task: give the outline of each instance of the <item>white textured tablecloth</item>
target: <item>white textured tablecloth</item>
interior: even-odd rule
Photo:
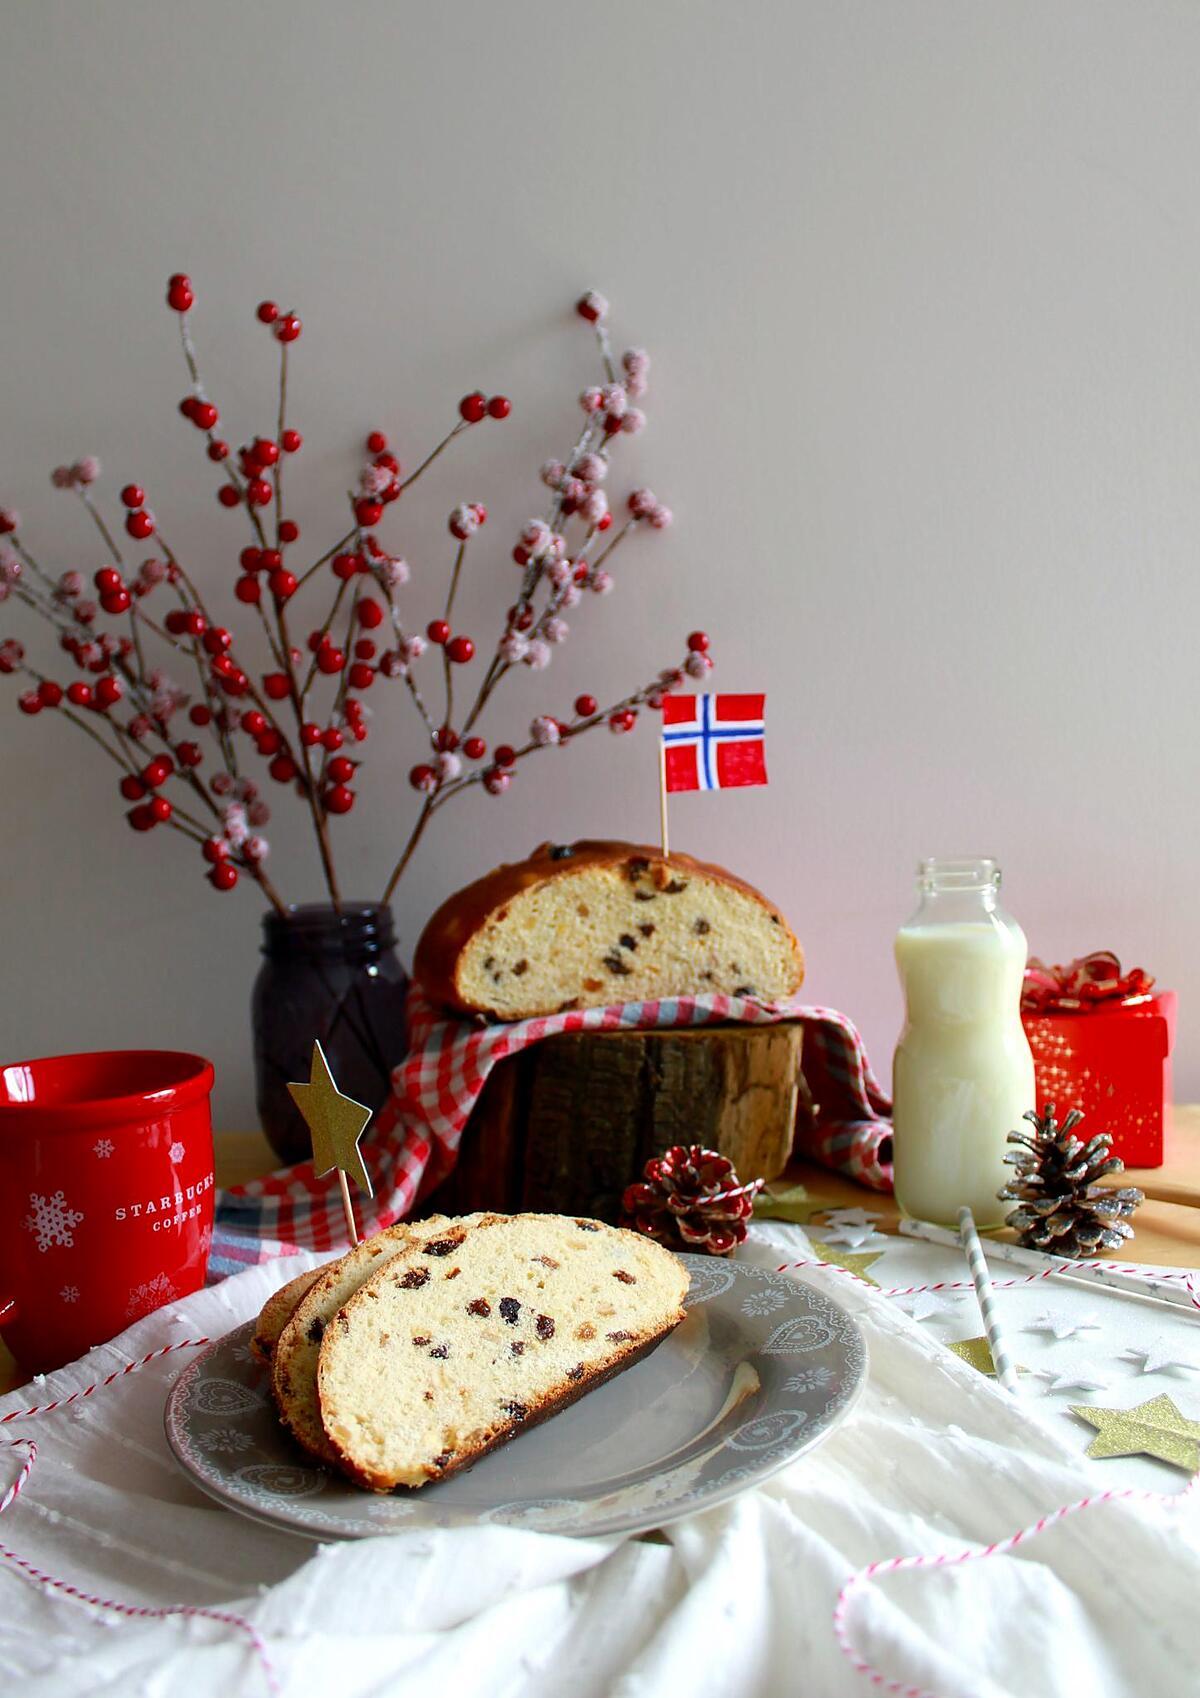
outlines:
[[[982,1331],[972,1298],[918,1325],[899,1304],[832,1272],[809,1275],[859,1316],[869,1338],[870,1385],[850,1417],[826,1442],[761,1488],[648,1539],[581,1541],[495,1527],[403,1535],[323,1547],[227,1513],[194,1490],[172,1461],[161,1430],[164,1397],[188,1352],[157,1361],[71,1410],[8,1425],[0,1436],[36,1438],[39,1462],[25,1490],[0,1521],[0,1541],[27,1560],[85,1590],[133,1603],[226,1606],[251,1620],[263,1635],[287,1698],[475,1698],[635,1698],[857,1694],[871,1689],[840,1654],[830,1624],[835,1596],[849,1572],[878,1558],[989,1543],[1055,1507],[1115,1484],[1178,1492],[1185,1476],[1158,1463],[1085,1460],[1089,1431],[1065,1411],[1070,1402],[1126,1407],[1166,1390],[1189,1416],[1200,1418],[1200,1379],[1182,1367],[1144,1374],[1124,1347],[1160,1334],[1200,1360],[1200,1323],[1047,1283],[1003,1296],[1014,1356],[1029,1367],[1099,1368],[1106,1391],[1053,1393],[1031,1379],[1019,1404],[937,1342]],[[891,1675],[952,1697],[1191,1698],[1197,1691],[1195,1602],[1200,1594],[1200,1493],[1176,1508],[1122,1502],[1088,1509],[1014,1554],[961,1568],[890,1575],[855,1605],[858,1645]],[[207,1620],[127,1620],[46,1591],[0,1560],[0,1693],[22,1698],[99,1694],[228,1698],[267,1690],[244,1636]],[[0,1401],[0,1413],[51,1400],[172,1339],[224,1332],[256,1312],[270,1289],[317,1259],[307,1255],[254,1269],[152,1315],[85,1360]],[[895,1241],[871,1272],[887,1286],[964,1275],[955,1254]],[[799,1228],[759,1226],[742,1254],[768,1265],[809,1253]],[[1024,1329],[1044,1308],[1099,1317],[1100,1326],[1062,1341]],[[0,1449],[0,1495],[20,1465],[20,1452]]]

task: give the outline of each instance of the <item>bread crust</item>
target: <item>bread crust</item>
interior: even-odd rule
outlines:
[[[599,868],[620,869],[632,861],[645,862],[653,875],[665,882],[681,872],[706,877],[753,898],[778,922],[793,946],[797,964],[796,989],[804,973],[803,951],[784,914],[753,886],[722,867],[673,851],[667,860],[659,848],[616,840],[581,840],[569,845],[540,844],[525,861],[503,864],[447,898],[429,919],[420,937],[414,957],[414,977],[433,1004],[454,1012],[472,1015],[489,1012],[466,1000],[458,987],[457,970],[464,946],[495,912],[518,895],[567,873]]]
[[[261,1363],[270,1364],[275,1345],[299,1304],[324,1271],[321,1266],[296,1276],[273,1293],[266,1301],[259,1315],[250,1345],[251,1352]]]

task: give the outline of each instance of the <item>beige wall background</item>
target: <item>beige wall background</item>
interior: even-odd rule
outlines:
[[[217,507],[200,437],[174,413],[186,383],[162,282],[177,267],[193,275],[203,369],[235,442],[272,425],[274,350],[252,313],[267,294],[302,313],[291,410],[306,439],[298,519],[320,549],[337,536],[363,430],[383,426],[411,464],[474,385],[513,397],[513,419],[470,436],[389,519],[385,534],[415,565],[411,606],[422,624],[444,595],[450,505],[484,499],[493,518],[470,563],[468,628],[482,640],[512,596],[512,533],[537,507],[536,466],[568,437],[592,352],[568,304],[588,285],[611,296],[617,337],[651,349],[650,425],[624,463],[676,510],[675,529],[629,549],[613,596],[593,603],[550,670],[498,703],[488,731],[503,739],[587,688],[613,693],[665,664],[694,625],[712,633],[720,687],[768,690],[770,788],[677,800],[677,844],[736,867],[786,906],[810,954],[810,993],[857,1019],[885,1078],[901,1013],[890,949],[922,853],[992,853],[1035,950],[1054,959],[1109,945],[1181,990],[1180,1091],[1200,1096],[1200,911],[1195,884],[1200,522],[1200,9],[1167,0],[900,0],[431,4],[382,0],[0,5],[5,72],[0,124],[0,497],[24,510],[24,535],[55,568],[103,563],[82,516],[46,476],[57,460],[98,452],[109,497],[133,475],[213,602],[229,609],[242,524]],[[3,1051],[9,1056],[106,1045],[194,1046],[217,1060],[219,1124],[253,1121],[247,1001],[258,945],[257,893],[212,894],[192,848],[167,833],[135,838],[121,820],[112,770],[52,714],[26,723],[3,691]],[[654,834],[656,752],[650,726],[634,740],[599,734],[531,764],[502,802],[479,796],[444,814],[399,893],[398,922],[409,946],[433,905],[464,879],[548,836]],[[404,775],[422,751],[401,687],[380,685],[360,807],[335,829],[348,892],[377,894],[414,804]],[[273,874],[294,900],[319,895],[317,863],[302,815],[277,793]],[[0,633],[29,626],[9,605]]]

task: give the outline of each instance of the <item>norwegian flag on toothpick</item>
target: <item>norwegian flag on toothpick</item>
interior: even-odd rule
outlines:
[[[667,793],[764,785],[768,782],[764,743],[764,694],[667,695],[663,698],[662,739],[664,786]]]

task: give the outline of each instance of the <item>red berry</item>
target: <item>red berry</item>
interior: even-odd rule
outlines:
[[[375,430],[366,437],[366,450],[373,455],[383,454],[388,448],[388,438],[383,432]]]
[[[383,511],[381,503],[371,498],[363,497],[355,502],[355,512],[358,523],[362,526],[368,528],[378,523]]]
[[[487,400],[481,392],[475,391],[462,398],[459,404],[459,411],[462,418],[469,423],[479,422],[486,416],[487,406]]]
[[[127,590],[122,589],[101,596],[101,606],[103,610],[111,615],[117,615],[126,612],[131,604],[131,598]]]
[[[294,314],[286,314],[276,322],[275,334],[281,342],[288,343],[295,341],[301,333],[302,323],[299,317]]]
[[[320,727],[311,722],[305,722],[301,728],[301,741],[304,747],[313,747],[321,743],[322,736]]]
[[[467,758],[473,760],[480,760],[486,752],[487,746],[485,740],[477,736],[471,736],[466,739],[462,745],[463,751]]]
[[[121,796],[127,801],[136,802],[144,798],[146,794],[146,787],[136,775],[126,774],[120,781],[119,788]]]
[[[203,633],[203,646],[206,652],[213,655],[227,651],[232,645],[232,635],[226,628],[218,626],[209,626]]]
[[[352,778],[355,770],[355,763],[346,756],[336,756],[328,762],[327,771],[328,777],[336,784],[345,784]]]
[[[503,794],[511,783],[512,773],[505,771],[500,771],[495,768],[490,768],[484,774],[484,786],[490,794],[496,795]]]
[[[259,754],[265,757],[273,756],[279,753],[283,746],[283,739],[279,731],[272,727],[267,727],[259,735],[256,740],[256,744]]]
[[[230,452],[229,443],[215,438],[208,446],[206,451],[209,458],[215,462],[220,462],[227,458]]]
[[[126,507],[131,509],[141,507],[145,499],[144,490],[135,483],[129,483],[123,487],[120,493],[120,499]]]
[[[384,468],[399,476],[401,468],[400,463],[394,454],[388,452],[378,453],[373,462],[375,466]]]
[[[332,644],[326,643],[316,653],[316,663],[318,670],[327,675],[335,674],[342,671],[345,666],[345,653]]]
[[[373,660],[377,653],[377,645],[372,639],[360,638],[354,644],[353,652],[356,659],[366,661]]]
[[[368,729],[366,725],[361,722],[355,722],[350,726],[351,734],[356,742],[361,743],[367,740],[368,734]]]
[[[204,727],[210,724],[212,719],[212,711],[206,704],[195,704],[190,707],[188,716],[191,723],[198,727]]]
[[[130,810],[126,816],[132,828],[137,831],[144,832],[152,829],[155,823],[155,815],[148,804],[142,803]]]
[[[194,303],[194,296],[189,278],[184,274],[174,274],[169,281],[166,299],[169,306],[174,310],[181,313],[188,311]]]
[[[257,578],[252,575],[248,574],[241,577],[235,586],[235,595],[239,601],[248,604],[257,604],[261,597],[261,587]]]
[[[51,708],[56,707],[61,703],[64,693],[62,687],[54,681],[47,679],[41,681],[38,686],[37,695],[42,706]]]
[[[268,581],[269,587],[276,600],[281,602],[289,599],[296,592],[298,581],[294,574],[283,568],[271,572]]]
[[[29,690],[21,694],[18,698],[18,706],[21,712],[31,716],[35,715],[42,710],[42,703],[37,690]]]
[[[589,322],[595,323],[601,315],[600,311],[593,301],[592,295],[590,293],[580,298],[575,307],[577,314]]]
[[[609,726],[615,732],[627,732],[632,730],[636,722],[637,714],[633,709],[626,709],[614,713],[609,716]]]
[[[219,423],[219,410],[211,401],[197,399],[191,411],[191,420],[199,430],[210,431]]]
[[[178,410],[182,416],[190,420],[197,404],[197,397],[193,395],[189,395],[182,398],[178,405]]]
[[[283,520],[278,527],[279,541],[284,544],[291,544],[298,540],[300,533],[300,528],[297,523],[291,520]]]
[[[139,510],[128,513],[124,524],[128,534],[135,539],[142,540],[154,533],[155,525],[152,515],[143,510]]]
[[[690,633],[687,639],[687,646],[690,652],[707,653],[710,646],[710,640],[706,633],[699,631]]]
[[[241,715],[241,728],[250,736],[257,737],[267,729],[268,723],[265,715],[259,709],[249,709]]]
[[[174,770],[174,763],[170,756],[160,754],[150,761],[141,773],[142,780],[151,789],[157,788],[167,781]]]
[[[498,420],[506,418],[511,413],[511,403],[507,397],[498,395],[492,397],[487,404],[487,411],[490,417]]]
[[[172,804],[167,798],[160,796],[154,796],[148,804],[153,818],[156,823],[165,823],[170,820],[173,812]]]
[[[348,677],[349,686],[357,690],[365,690],[373,684],[375,677],[375,670],[365,662],[357,661],[350,666]]]
[[[210,883],[217,891],[225,892],[232,890],[236,886],[239,876],[237,868],[227,860],[222,859],[212,866],[207,876]]]
[[[228,854],[228,846],[224,840],[218,838],[210,837],[203,842],[201,849],[203,857],[212,864],[218,864],[224,860]]]
[[[453,636],[446,646],[446,654],[453,663],[464,664],[472,660],[475,650],[475,646],[472,639],[464,635]]]
[[[596,523],[596,530],[600,532],[606,532],[611,526],[613,522],[613,515],[611,511],[607,511]]]
[[[427,792],[433,789],[436,784],[436,773],[431,766],[424,764],[415,765],[410,771],[409,778],[411,786],[415,789]]]
[[[120,573],[112,567],[106,567],[98,570],[94,575],[94,583],[97,590],[102,594],[106,594],[116,592],[124,587]]]
[[[299,431],[292,429],[286,429],[281,435],[281,445],[285,452],[292,453],[299,451],[303,442],[303,437]]]
[[[427,626],[427,635],[430,641],[438,645],[443,645],[449,640],[451,627],[445,619],[436,619],[429,622]]]
[[[265,506],[270,503],[272,494],[271,486],[264,478],[254,478],[248,483],[246,491],[247,499],[251,505],[260,506]]]
[[[281,783],[289,783],[296,777],[297,769],[294,761],[287,754],[278,754],[270,762],[268,768],[271,777]]]
[[[527,565],[530,557],[528,551],[519,545],[512,550],[512,558],[519,566],[523,567]]]
[[[95,702],[100,709],[108,709],[124,696],[124,686],[121,680],[109,673],[99,678],[95,686],[94,695]]]
[[[458,746],[459,740],[458,735],[451,727],[443,725],[435,733],[433,737],[434,748],[441,752],[453,752]]]
[[[230,484],[223,484],[217,492],[218,501],[224,506],[230,508],[239,505],[241,497],[236,487]]]
[[[513,748],[508,745],[498,745],[493,753],[496,766],[500,768],[509,768],[514,764],[516,756]]]
[[[256,310],[256,315],[259,321],[265,324],[270,324],[275,322],[279,316],[279,309],[275,302],[268,300],[261,301]]]
[[[335,726],[330,726],[321,733],[320,740],[322,745],[327,751],[334,752],[343,746],[344,739],[341,730]]]
[[[176,748],[176,756],[182,766],[188,768],[194,768],[200,765],[203,759],[203,753],[199,745],[192,741],[185,741],[178,744]]]
[[[356,605],[355,613],[359,624],[366,629],[375,629],[383,622],[384,616],[383,610],[378,603],[370,599],[362,599]]]
[[[593,695],[583,694],[575,699],[574,708],[576,715],[581,718],[589,718],[597,712],[598,705],[597,700]]]
[[[278,461],[280,451],[278,446],[272,439],[256,438],[251,449],[251,456],[255,463],[262,467],[268,467],[273,465]]]
[[[334,576],[345,582],[358,573],[361,562],[359,555],[348,553],[340,553],[333,558],[332,565]]]
[[[290,695],[290,685],[288,677],[282,673],[274,673],[263,676],[263,689],[268,698],[274,700],[284,700]]]
[[[348,813],[354,805],[354,792],[342,783],[331,785],[325,792],[323,800],[327,812],[337,815],[342,815]]]

